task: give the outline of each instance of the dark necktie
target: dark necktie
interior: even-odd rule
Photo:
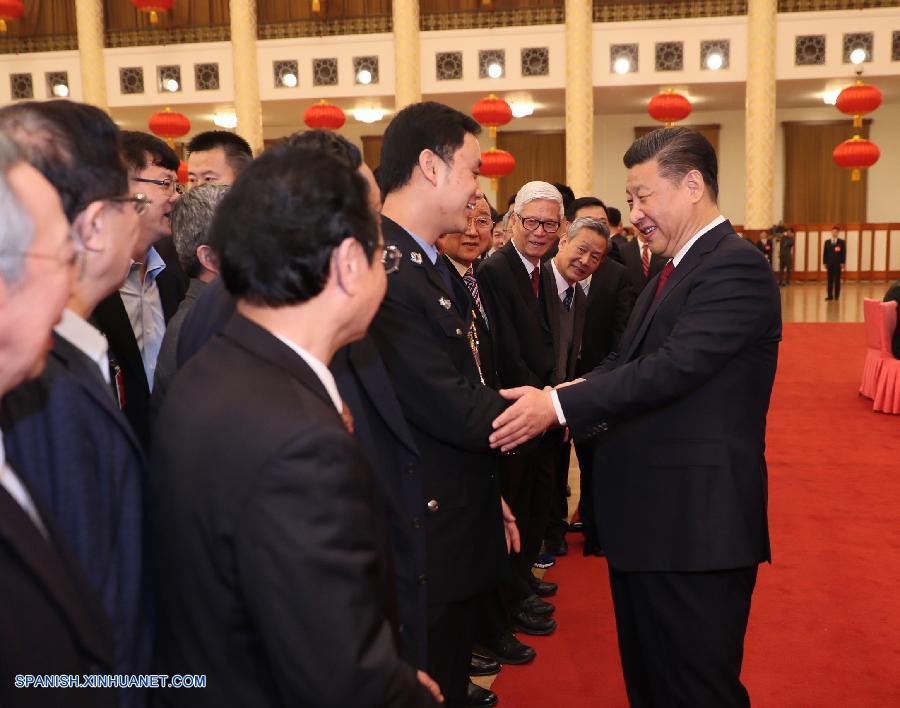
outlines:
[[[673,262],[670,259],[666,264],[661,272],[653,302],[655,302],[659,297],[667,281],[674,270]]]
[[[570,311],[574,297],[574,286],[569,286],[565,292],[565,296],[563,300],[563,306],[565,307],[566,311]]]
[[[537,299],[539,296],[540,283],[539,280],[539,267],[536,266],[532,271],[531,276],[532,290],[533,288],[534,295]]]
[[[649,274],[650,264],[650,257],[649,248],[647,244],[642,244],[642,269],[644,278],[647,278]]]
[[[462,277],[471,294],[476,305],[487,328],[490,329],[488,319],[481,300],[477,281],[474,275],[473,267],[471,265]]]

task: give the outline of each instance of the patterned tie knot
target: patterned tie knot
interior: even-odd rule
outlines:
[[[570,312],[574,296],[574,286],[570,286],[566,289],[563,304],[566,310]]]

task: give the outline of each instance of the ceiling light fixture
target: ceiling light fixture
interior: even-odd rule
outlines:
[[[57,97],[64,98],[69,96],[69,88],[66,84],[62,83],[57,83],[52,87],[52,91],[53,95]]]
[[[851,52],[849,57],[852,64],[857,65],[861,64],[867,60],[868,54],[866,50],[862,48],[858,47]]]
[[[218,112],[214,114],[212,119],[214,124],[218,127],[228,129],[234,129],[237,125],[237,120],[236,113],[232,111],[226,111],[222,112]]]
[[[616,59],[613,66],[615,72],[620,75],[628,73],[631,71],[631,62],[629,58],[624,56],[621,56]]]
[[[368,85],[372,82],[373,78],[372,72],[366,68],[359,70],[356,76],[357,83],[364,85]]]
[[[722,68],[724,61],[722,54],[718,52],[712,52],[707,56],[706,63],[708,70],[716,71]]]
[[[514,117],[519,118],[528,117],[534,113],[535,107],[533,103],[525,101],[510,101],[509,104]]]
[[[297,86],[298,82],[298,77],[293,73],[289,72],[282,75],[281,79],[281,83],[284,87],[293,88]]]
[[[352,110],[353,116],[357,121],[369,124],[377,122],[384,118],[385,113],[382,109],[374,108],[360,108]]]
[[[841,91],[841,89],[833,89],[827,90],[822,94],[822,99],[825,104],[833,106],[836,104],[837,98]]]
[[[488,76],[495,79],[500,78],[503,74],[503,68],[501,64],[497,62],[493,62],[487,66],[487,70]]]
[[[171,92],[177,92],[179,89],[179,83],[176,79],[172,78],[167,78],[163,83],[163,87],[166,91]]]

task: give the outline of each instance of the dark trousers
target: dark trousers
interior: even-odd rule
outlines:
[[[593,441],[589,441],[575,443],[576,454],[580,470],[580,490],[579,517],[583,524],[583,531],[586,547],[595,547],[600,545],[594,510],[593,485]]]
[[[740,679],[744,639],[757,572],[757,566],[732,570],[688,573],[648,572],[619,572],[610,567],[610,579],[623,672],[630,705],[634,708],[705,708],[746,707],[750,705],[748,694]]]
[[[448,708],[460,708],[465,705],[476,616],[478,611],[477,598],[439,605],[429,605],[428,649],[428,661],[427,672],[439,685],[445,698],[444,705]]]
[[[836,266],[828,266],[827,273],[827,296],[830,298],[839,299],[841,287],[841,281],[842,271],[840,265]]]
[[[553,473],[553,484],[551,508],[545,538],[557,540],[563,539],[568,528],[568,504],[567,491],[571,449],[571,442],[560,439],[559,445],[552,455]]]
[[[792,253],[787,254],[782,254],[779,263],[779,284],[785,283],[790,284],[791,282],[793,270],[793,262]]]

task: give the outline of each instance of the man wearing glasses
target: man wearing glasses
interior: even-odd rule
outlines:
[[[179,161],[175,153],[161,140],[145,133],[124,131],[122,135],[122,150],[129,173],[130,191],[146,195],[149,201],[141,211],[137,240],[131,256],[132,262],[124,282],[117,292],[104,299],[95,310],[94,319],[109,340],[112,375],[119,403],[145,448],[149,445],[150,433],[149,403],[157,360],[168,321],[175,313],[187,289],[187,281],[176,259],[172,258],[170,212],[182,190],[176,175]]]
[[[563,219],[563,201],[560,192],[548,182],[532,181],[523,186],[517,194],[511,219],[512,239],[493,256],[485,261],[479,272],[480,280],[496,309],[500,334],[496,337],[498,374],[503,388],[527,384],[540,388],[555,383],[556,356],[547,300],[556,294],[547,291],[540,271],[549,266],[541,260],[555,242]],[[539,607],[538,597],[548,597],[556,592],[555,584],[536,580],[531,569],[539,553],[549,518],[553,491],[554,454],[558,451],[558,441],[542,440],[532,454],[504,457],[502,468],[503,493],[518,521],[522,540],[522,551],[516,560],[515,572],[505,588],[507,599],[514,605],[513,620],[516,630],[533,635],[548,635],[556,629],[556,622]]]

